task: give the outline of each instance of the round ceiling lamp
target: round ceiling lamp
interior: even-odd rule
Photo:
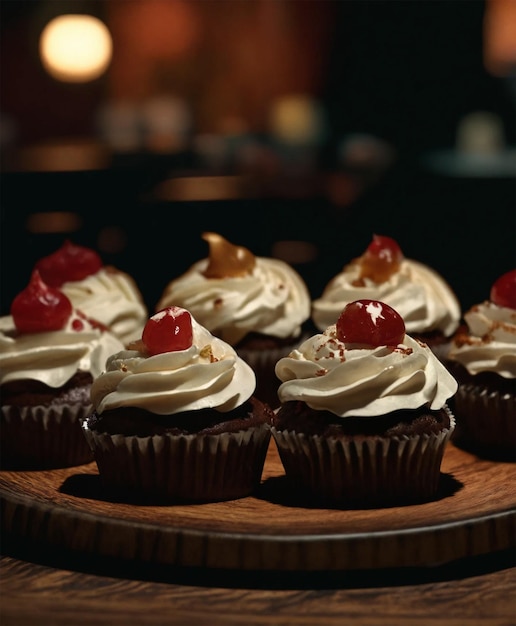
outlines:
[[[41,34],[39,45],[40,56],[45,69],[55,79],[66,82],[90,82],[103,74],[109,65],[112,55],[112,40],[109,30],[103,22],[94,16],[83,14],[70,14],[56,17],[47,24]]]

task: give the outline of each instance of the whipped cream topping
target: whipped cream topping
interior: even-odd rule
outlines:
[[[457,389],[457,382],[434,355],[427,345],[405,335],[403,343],[394,348],[385,346],[373,347],[356,344],[345,344],[338,339],[335,325],[331,325],[321,334],[316,334],[305,341],[295,350],[276,364],[276,374],[282,382],[278,391],[280,402],[302,401],[312,408],[318,410],[327,410],[340,417],[372,417],[403,409],[416,409],[427,405],[431,409],[441,409]]]
[[[112,355],[106,362],[106,371],[93,382],[91,393],[92,402],[98,413],[121,407],[137,407],[161,415],[167,415],[206,408],[227,412],[243,404],[254,393],[256,382],[254,371],[236,354],[234,349],[225,342],[215,337],[192,317],[193,343],[189,349],[162,353],[152,356],[137,350],[124,350]]]
[[[499,306],[489,301],[473,306],[464,316],[469,331],[465,333],[458,332],[453,341],[449,353],[450,359],[461,364],[473,375],[483,372],[493,372],[505,378],[516,378],[516,310]]]
[[[74,306],[82,311],[88,316],[101,322],[111,330],[125,344],[140,337],[148,315],[140,293],[133,279],[127,274],[117,269],[109,267],[104,267],[94,274],[88,276],[83,280],[64,283],[60,289],[68,296]]]
[[[407,333],[412,334],[423,333],[437,330],[442,332],[446,337],[450,337],[459,325],[461,315],[460,304],[450,287],[442,277],[430,268],[414,260],[404,259],[401,263],[399,271],[392,274],[385,282],[377,283],[368,278],[360,279],[360,262],[356,260],[345,266],[342,271],[331,280],[325,288],[321,296],[312,302],[312,318],[318,329],[322,331],[330,325],[335,323],[346,304],[359,299],[372,299],[384,302],[394,308],[404,319]]]
[[[174,305],[183,307],[191,312],[198,322],[229,344],[234,346],[250,332],[256,332],[280,338],[299,337],[302,325],[310,316],[310,295],[304,282],[297,272],[288,264],[278,259],[256,257],[256,263],[251,273],[245,276],[216,278],[206,278],[203,274],[208,265],[208,259],[204,259],[196,263],[181,276],[171,282],[166,288],[157,306],[157,310]]]
[[[115,351],[123,349],[121,341],[112,334],[93,325],[82,315],[74,310],[65,327],[60,330],[35,333],[19,333],[16,329],[12,316],[4,316],[0,318],[0,384],[12,381],[27,380],[39,381],[53,388],[59,388],[78,372],[89,372],[94,379],[104,370],[107,357]]]

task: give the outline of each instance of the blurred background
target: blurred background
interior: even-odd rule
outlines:
[[[292,263],[305,279],[314,298],[319,296],[329,279],[368,245],[374,232],[396,238],[406,256],[431,265],[447,279],[465,308],[487,298],[492,281],[516,265],[516,0],[1,0],[0,148],[1,164],[1,313],[7,315],[12,298],[27,284],[35,260],[56,250],[65,239],[97,249],[104,261],[132,274],[152,311],[166,284],[208,253],[200,233],[210,229],[261,256],[275,256]]]

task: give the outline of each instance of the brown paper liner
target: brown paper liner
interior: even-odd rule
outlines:
[[[79,405],[32,406],[20,407],[13,405],[1,406],[0,453],[0,464],[3,469],[44,469],[73,466],[88,463],[93,460],[93,456],[82,431],[81,420],[91,412],[91,406]]]
[[[408,437],[368,437],[349,440],[277,430],[273,427],[272,434],[287,476],[294,486],[310,498],[342,505],[359,505],[368,506],[407,503],[428,500],[436,494],[439,484],[441,463],[446,445],[455,427],[455,419],[448,408],[451,426],[437,434],[426,434]]]
[[[482,451],[491,456],[499,452],[512,454],[514,460],[516,460],[516,396],[508,393],[503,394],[485,386],[463,383],[459,387],[453,399],[455,416],[457,416],[457,429],[454,435],[454,440],[463,445],[474,448],[478,451]]]
[[[124,497],[165,500],[180,500],[204,502],[237,499],[248,495],[256,489],[260,482],[270,437],[270,431],[267,425],[238,432],[215,435],[155,435],[146,437],[114,435],[89,430],[85,425],[84,432],[93,452],[103,484]]]

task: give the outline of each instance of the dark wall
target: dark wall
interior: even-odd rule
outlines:
[[[409,158],[426,150],[454,146],[458,121],[472,111],[490,111],[500,116],[503,121],[507,142],[514,145],[516,137],[516,103],[507,80],[490,75],[485,69],[483,55],[483,24],[486,7],[484,0],[364,0],[338,3],[338,29],[329,58],[325,100],[330,111],[333,133],[338,136],[350,132],[369,132],[390,141],[399,148],[401,154]]]
[[[431,265],[451,283],[465,308],[485,298],[494,279],[516,265],[516,176],[461,176],[429,170],[424,161],[430,151],[455,148],[457,125],[464,114],[479,110],[495,112],[502,119],[507,145],[515,146],[515,102],[506,80],[488,75],[482,63],[482,25],[485,3],[477,0],[361,1],[334,2],[337,15],[322,97],[329,116],[330,130],[323,151],[325,156],[309,175],[320,181],[318,192],[292,197],[264,192],[258,181],[258,193],[238,200],[202,202],[161,201],[151,193],[161,180],[189,173],[200,173],[195,159],[169,161],[135,157],[127,166],[72,173],[1,172],[1,313],[7,312],[13,296],[27,283],[32,266],[40,256],[53,252],[65,237],[96,248],[101,231],[115,226],[125,234],[127,244],[118,251],[103,254],[105,260],[134,275],[151,309],[167,282],[207,252],[200,236],[203,230],[215,230],[260,255],[270,254],[276,241],[283,239],[308,240],[317,246],[317,258],[298,267],[316,298],[328,280],[350,259],[362,253],[374,232],[396,237],[406,255]],[[394,161],[347,203],[336,204],[324,185],[325,175],[340,169],[351,184],[363,182],[361,173],[347,172],[337,158],[341,140],[352,133],[367,133],[386,141],[393,149]],[[77,212],[82,218],[81,230],[62,234],[31,234],[25,222],[31,213],[51,210]],[[21,2],[11,21],[21,20],[23,5],[33,8],[31,3]]]

